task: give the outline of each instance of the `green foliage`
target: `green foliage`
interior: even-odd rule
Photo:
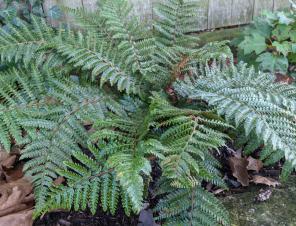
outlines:
[[[222,131],[230,127],[218,117],[211,112],[208,112],[188,109],[182,109],[171,106],[166,100],[157,97],[153,99],[151,106],[151,113],[155,127],[163,129],[159,139],[161,143],[162,154],[165,156],[160,160],[160,165],[162,169],[162,176],[171,180],[171,185],[180,188],[190,188],[199,185],[204,180],[220,186],[225,186],[219,176],[219,172],[215,169],[220,166],[209,154],[209,150],[218,150],[218,148],[224,145],[225,141],[228,137]],[[156,150],[161,147],[155,146]]]
[[[218,199],[208,192],[201,188],[196,188],[191,190],[183,189],[179,189],[174,191],[170,193],[160,200],[155,210],[160,212],[160,216],[156,219],[161,220],[165,220],[164,225],[176,226],[181,225],[200,225],[207,226],[230,225],[228,213],[221,204]]]
[[[80,151],[74,152],[73,156],[77,162],[69,161],[64,162],[66,168],[57,170],[59,175],[67,179],[67,186],[63,185],[51,186],[47,201],[47,202],[34,211],[36,216],[58,208],[64,208],[69,210],[73,209],[77,211],[80,210],[85,210],[88,206],[93,214],[95,214],[97,210],[99,201],[104,211],[109,210],[114,215],[116,211],[121,193],[119,184],[113,169],[111,168],[108,169],[104,164],[106,157],[104,153],[94,146],[90,146],[92,157],[90,157]],[[131,210],[131,202],[129,198],[124,195],[121,196],[122,202],[125,203],[124,207],[127,215],[129,215]]]
[[[296,61],[296,51],[295,47],[296,35],[295,26],[296,22],[295,9],[287,12],[264,12],[261,17],[256,18],[252,24],[248,27],[245,30],[242,37],[235,41],[238,46],[240,59],[251,64],[258,65],[260,70],[268,72],[279,72],[285,74],[289,72],[293,75],[293,71],[288,71],[289,65],[293,65]]]
[[[85,142],[88,136],[82,123],[91,122],[96,119],[105,117],[109,109],[120,114],[124,113],[119,104],[112,100],[112,98],[106,94],[99,94],[92,87],[81,87],[75,83],[64,79],[57,79],[58,74],[44,74],[39,72],[36,68],[32,67],[30,73],[29,70],[23,71],[15,69],[5,72],[1,76],[2,83],[1,98],[3,101],[1,105],[1,130],[0,143],[4,146],[6,150],[10,150],[12,139],[18,144],[27,144],[24,149],[21,158],[27,160],[25,167],[26,174],[32,177],[34,183],[37,202],[37,206],[42,205],[45,199],[48,188],[52,185],[52,181],[56,178],[56,168],[61,167],[65,167],[63,161],[68,160],[73,152],[81,150],[81,146],[86,146]]]
[[[26,161],[24,169],[34,182],[36,202],[35,218],[53,209],[84,210],[88,208],[94,215],[98,207],[115,215],[120,204],[127,215],[142,211],[152,177],[153,165],[160,166],[162,173],[157,180],[160,185],[157,192],[161,199],[156,210],[159,219],[166,224],[205,225],[229,225],[227,213],[216,198],[203,189],[204,182],[210,182],[215,186],[226,187],[219,172],[220,164],[212,155],[229,139],[228,132],[235,130],[230,124],[244,127],[247,141],[254,135],[254,147],[262,141],[266,144],[261,157],[268,164],[280,160],[285,155],[289,161],[283,170],[283,176],[288,175],[296,164],[295,151],[295,87],[273,83],[273,77],[267,74],[258,73],[243,66],[235,67],[232,62],[233,57],[226,42],[211,43],[197,49],[196,38],[189,34],[195,26],[196,1],[174,0],[165,1],[154,9],[156,16],[151,25],[144,24],[132,15],[132,6],[125,0],[103,1],[96,12],[89,14],[82,10],[69,10],[75,17],[76,24],[72,27],[51,28],[42,18],[30,16],[30,23],[22,21],[19,25],[8,24],[9,30],[0,30],[0,61],[5,67],[0,74],[0,142],[8,152],[13,144],[23,144],[21,159]],[[59,186],[53,183],[59,175],[67,180]],[[184,103],[178,99],[174,92],[189,99]],[[278,49],[284,54],[288,51],[286,47],[280,48],[277,42]],[[227,63],[215,65],[215,60],[222,61],[226,59]],[[173,98],[168,98],[164,90]],[[211,109],[205,102],[215,107]],[[225,121],[219,116],[225,116]]]
[[[180,95],[194,100],[201,99],[208,102],[209,105],[215,107],[218,114],[224,116],[227,121],[235,125],[236,127],[243,126],[246,136],[253,133],[266,145],[266,149],[275,153],[269,163],[274,163],[283,157],[283,153],[288,161],[291,161],[292,165],[296,166],[295,133],[295,94],[296,90],[294,86],[278,83],[274,83],[274,75],[261,73],[257,74],[253,68],[247,68],[244,64],[236,68],[232,65],[218,64],[196,73],[193,77],[186,79],[186,81],[180,81],[175,84],[175,88]],[[271,152],[269,151],[263,159],[270,156]]]
[[[39,16],[43,16],[43,10],[42,8],[43,0],[27,0],[21,1],[5,0],[1,2],[0,16],[0,20],[1,24],[5,26],[8,22],[12,22],[18,25],[19,21],[20,18],[26,21],[30,20],[30,15],[34,14],[35,15]]]

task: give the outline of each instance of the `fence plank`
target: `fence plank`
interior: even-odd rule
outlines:
[[[135,15],[140,16],[141,19],[146,20],[152,19],[153,11],[153,0],[130,0],[134,7],[134,11]]]
[[[271,10],[273,10],[274,2],[271,0],[255,0],[255,3],[253,16],[256,17],[260,15],[261,15],[262,11],[267,10],[273,11]]]
[[[233,25],[238,25],[248,23],[252,20],[253,16],[258,16],[264,9],[271,10],[276,10],[290,7],[289,0],[199,0],[200,7],[197,10],[197,31],[200,30],[211,29]],[[46,14],[54,5],[63,5],[71,8],[84,7],[86,10],[93,11],[97,8],[96,4],[97,0],[44,0],[44,10]],[[134,10],[135,14],[140,16],[144,20],[151,19],[153,16],[153,4],[164,0],[129,0],[134,6]],[[71,18],[68,14],[64,19],[68,22],[72,21]],[[57,23],[50,19],[49,19],[53,23]],[[4,0],[0,0],[1,3]]]
[[[52,7],[58,4],[58,0],[46,0],[45,2],[44,0],[43,7],[44,13],[47,18],[47,20],[50,24],[54,26],[58,26],[59,22],[51,17],[51,16],[48,15]]]
[[[246,24],[252,21],[253,17],[254,4],[254,0],[233,0],[232,4],[231,19],[231,25],[235,25]]]
[[[92,12],[94,12],[98,7],[97,0],[82,0],[82,4],[85,10]]]
[[[208,29],[208,20],[209,4],[209,0],[199,0],[199,4],[198,2],[199,8],[197,10],[197,30],[204,30]]]
[[[286,8],[290,8],[291,6],[290,2],[288,1],[290,0],[274,0],[274,10],[284,9]]]
[[[2,9],[6,8],[7,4],[5,0],[0,0],[0,9]]]
[[[209,5],[208,25],[209,30],[210,29],[222,27],[231,25],[231,10],[232,0],[210,0]]]

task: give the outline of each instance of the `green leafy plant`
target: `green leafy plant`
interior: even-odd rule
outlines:
[[[290,11],[271,12],[265,11],[260,17],[256,18],[252,24],[245,29],[241,38],[240,38],[234,42],[238,46],[239,52],[239,59],[258,66],[260,70],[271,72],[278,72],[284,74],[290,73],[293,74],[293,71],[288,68],[296,63],[296,51],[295,47],[296,37],[295,25],[296,23],[295,10]]]
[[[294,87],[274,84],[272,75],[260,73],[243,66],[236,68],[233,64],[233,57],[225,42],[208,44],[201,48],[197,48],[197,38],[190,34],[195,25],[193,18],[196,8],[196,1],[171,0],[160,3],[155,9],[156,19],[148,26],[132,15],[132,6],[126,0],[102,1],[97,12],[87,14],[82,10],[67,10],[74,14],[78,26],[54,29],[42,19],[32,15],[31,23],[23,22],[19,25],[9,24],[9,30],[0,30],[0,60],[5,66],[0,75],[1,84],[0,95],[0,142],[8,152],[13,145],[23,145],[21,158],[26,161],[25,170],[34,183],[36,200],[35,217],[58,208],[80,210],[90,209],[94,215],[98,208],[115,214],[120,204],[126,214],[139,213],[148,194],[148,187],[154,178],[159,185],[155,192],[161,198],[155,209],[156,218],[166,225],[230,225],[227,212],[215,197],[203,188],[203,182],[211,182],[214,186],[226,187],[219,173],[220,164],[212,155],[229,140],[228,133],[237,127],[244,124],[246,135],[255,134],[258,141],[262,141],[273,150],[268,155],[275,153],[282,158],[284,154],[291,164],[286,173],[295,166],[294,132],[295,106]],[[157,164],[162,170],[157,179],[152,177],[153,164]],[[55,185],[54,180],[61,175],[67,181],[63,184]]]
[[[193,100],[197,99],[201,99],[208,102],[210,106],[215,106],[219,115],[224,116],[227,121],[238,128],[243,127],[244,132],[246,137],[253,137],[252,144],[258,145],[263,143],[265,148],[261,155],[262,160],[267,160],[267,164],[271,164],[277,162],[285,156],[290,163],[290,172],[296,164],[295,157],[296,150],[294,149],[295,125],[294,119],[295,115],[295,94],[296,90],[294,86],[280,83],[274,83],[275,78],[273,75],[255,72],[254,68],[247,68],[245,64],[237,67],[222,66],[224,65],[213,65],[202,72],[196,71],[195,75],[184,81],[180,81],[175,84],[176,91],[182,96]]]

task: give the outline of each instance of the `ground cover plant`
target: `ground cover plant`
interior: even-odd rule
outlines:
[[[239,53],[239,59],[256,66],[261,70],[271,72],[278,72],[284,74],[290,74],[295,76],[294,66],[296,61],[296,51],[295,47],[296,37],[295,25],[296,23],[294,10],[290,11],[282,11],[276,12],[266,11],[259,17],[255,19],[251,25],[246,28],[241,37],[233,42],[238,45]]]
[[[33,180],[35,197],[35,218],[55,209],[80,210],[89,209],[94,215],[98,208],[114,215],[121,205],[126,215],[137,214],[141,211],[150,192],[148,187],[152,183],[157,183],[155,194],[160,198],[154,209],[156,220],[164,225],[230,225],[227,212],[218,199],[204,188],[204,182],[209,182],[218,187],[227,188],[218,170],[221,166],[214,156],[237,133],[248,143],[263,146],[262,159],[277,161],[286,159],[283,178],[291,172],[296,164],[295,138],[296,134],[295,118],[296,114],[295,86],[274,82],[275,76],[271,73],[262,73],[244,64],[234,65],[232,54],[226,42],[210,43],[199,49],[196,36],[190,33],[195,30],[197,1],[167,0],[157,5],[154,10],[157,19],[145,24],[132,14],[132,7],[126,0],[102,1],[98,11],[89,14],[81,10],[70,10],[77,23],[72,27],[53,28],[40,17],[31,16],[29,23],[21,19],[18,24],[8,24],[0,33],[0,59],[4,67],[0,75],[1,84],[0,95],[0,143],[8,153],[14,145],[22,146],[21,159],[25,161],[24,169],[27,176]],[[156,164],[161,172],[156,177],[152,176]],[[56,184],[56,179],[62,177],[66,181]]]

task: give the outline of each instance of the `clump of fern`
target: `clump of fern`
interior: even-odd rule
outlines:
[[[148,188],[152,179],[152,163],[160,166],[162,172],[157,181],[160,200],[155,209],[157,219],[168,225],[230,225],[227,211],[212,194],[204,190],[203,182],[211,182],[214,186],[226,187],[219,173],[220,164],[212,155],[229,140],[228,132],[244,126],[246,138],[251,134],[271,148],[265,155],[277,160],[285,156],[289,163],[288,173],[295,166],[294,131],[295,108],[294,87],[274,84],[272,75],[259,73],[244,66],[234,67],[231,53],[225,42],[209,44],[201,48],[197,48],[198,40],[191,33],[195,27],[196,0],[166,0],[155,8],[156,19],[148,26],[132,15],[132,6],[125,0],[103,1],[96,12],[88,14],[81,10],[68,10],[73,14],[78,26],[58,28],[52,28],[42,19],[32,15],[31,23],[22,22],[19,26],[9,25],[9,30],[0,30],[0,62],[6,67],[0,73],[0,143],[8,152],[14,143],[24,145],[21,158],[26,160],[25,171],[31,177],[35,187],[36,204],[35,217],[58,208],[80,210],[90,209],[94,215],[98,208],[114,214],[120,204],[128,215],[140,212],[148,195]],[[59,175],[67,179],[64,184],[54,186],[54,181]]]

